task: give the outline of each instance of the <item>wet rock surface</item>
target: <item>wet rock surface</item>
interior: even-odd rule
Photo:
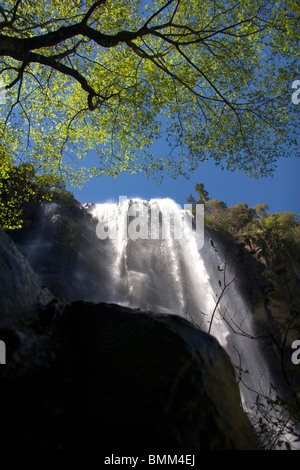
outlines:
[[[128,449],[181,451],[188,450],[246,449],[252,447],[252,438],[248,422],[241,406],[239,393],[231,363],[227,355],[214,338],[200,331],[181,318],[131,310],[117,305],[84,303],[80,301],[65,306],[53,304],[39,313],[40,319],[47,319],[42,326],[39,321],[22,333],[27,339],[27,349],[17,346],[14,355],[1,370],[1,393],[2,449],[74,449],[124,450]]]
[[[0,227],[0,324],[0,328],[16,327],[21,322],[35,314],[36,308],[39,306],[45,305],[53,299],[54,297],[48,289],[44,287],[40,279],[35,272],[30,264],[13,242],[9,236],[5,234]]]

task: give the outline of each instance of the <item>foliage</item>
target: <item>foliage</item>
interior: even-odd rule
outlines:
[[[6,104],[0,107],[4,149],[9,154],[22,155],[22,161],[33,165],[37,172],[67,178],[75,184],[81,184],[87,177],[104,174],[115,176],[122,171],[139,172],[154,176],[165,171],[175,177],[196,170],[200,162],[210,158],[227,170],[242,170],[255,177],[271,173],[279,156],[291,156],[296,148],[296,131],[297,107],[291,103],[291,85],[295,79],[299,54],[299,12],[297,0],[250,1],[190,0],[157,0],[149,2],[138,0],[40,0],[4,0],[0,7],[0,77],[6,85]],[[153,142],[164,136],[171,149],[166,156],[153,151]],[[98,153],[98,161],[91,161],[85,166],[84,160],[91,149]]]
[[[204,203],[205,211],[205,222],[208,227],[215,230],[224,238],[237,240],[241,236],[248,237],[258,245],[262,247],[266,255],[272,260],[282,251],[286,252],[300,259],[300,214],[296,214],[290,211],[270,214],[268,204],[258,204],[251,209],[246,203],[240,203],[233,206],[227,207],[225,203],[216,199],[212,199],[208,198]],[[191,194],[187,201],[195,204],[196,200]],[[196,193],[199,188],[199,183],[195,188]],[[205,191],[203,182],[201,188]]]
[[[73,194],[66,190],[65,183],[48,175],[37,176],[34,167],[27,163],[22,163],[18,165],[13,164],[3,151],[0,155],[0,225],[5,230],[12,230],[21,228],[23,223],[23,210],[24,204],[30,201],[52,201],[61,204],[79,204],[74,198]]]
[[[216,215],[218,213],[222,213],[226,210],[227,206],[224,202],[217,199],[208,199],[205,204],[205,209],[206,215],[212,214],[212,213]]]
[[[196,201],[195,199],[191,194],[187,200],[189,202],[193,204],[193,205],[198,204],[203,204],[207,201],[209,192],[204,188],[204,184],[202,183],[196,183],[195,188],[195,190],[198,194],[199,198],[197,202]]]

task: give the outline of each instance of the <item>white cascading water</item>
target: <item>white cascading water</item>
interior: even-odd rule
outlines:
[[[202,322],[203,316],[199,310],[199,293],[201,292],[202,303],[208,308],[213,307],[213,300],[210,293],[209,277],[205,269],[203,261],[199,255],[195,238],[193,234],[191,224],[184,223],[184,211],[179,209],[176,203],[169,199],[144,201],[140,200],[134,200],[135,207],[150,209],[152,216],[155,212],[161,214],[162,220],[166,221],[171,214],[182,227],[182,236],[175,240],[170,231],[163,240],[160,233],[156,235],[156,239],[152,238],[153,232],[149,226],[148,239],[133,239],[127,232],[130,228],[130,220],[128,223],[128,211],[130,207],[130,201],[124,201],[118,204],[110,203],[96,205],[92,213],[102,226],[106,226],[107,231],[106,248],[112,274],[112,285],[110,291],[113,302],[155,312],[179,315],[186,318],[191,317],[194,322],[198,324]],[[147,223],[151,224],[151,216]],[[114,233],[114,238],[109,237]]]

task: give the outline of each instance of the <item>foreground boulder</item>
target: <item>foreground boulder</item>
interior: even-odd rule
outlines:
[[[22,369],[22,359],[17,355],[15,360],[2,367],[1,396],[0,410],[3,434],[1,440],[3,449],[93,449],[101,451],[110,451],[134,449],[157,451],[211,450],[224,449],[230,450],[251,448],[251,435],[246,417],[241,407],[239,393],[231,363],[227,355],[214,338],[196,328],[182,318],[135,311],[115,305],[74,302],[58,314],[52,306],[40,312],[40,319],[47,318],[48,322],[41,329],[41,321],[30,325],[31,333],[39,331],[40,340],[33,343],[32,354],[44,356],[44,364],[35,357],[32,364],[39,362],[40,366],[30,368],[30,358],[26,360],[25,373],[20,374],[17,368]],[[53,313],[52,323],[48,321]]]
[[[83,443],[88,448],[114,448],[165,449],[181,450],[192,449],[241,449],[250,447],[249,427],[241,407],[238,389],[231,364],[226,354],[215,339],[178,317],[138,312],[117,306],[101,304],[95,305],[78,302],[68,307],[69,361],[72,385],[73,410],[77,410],[76,414],[71,413],[73,426],[79,421],[77,443]]]

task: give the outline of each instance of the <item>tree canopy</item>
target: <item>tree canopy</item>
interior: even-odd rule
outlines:
[[[299,6],[297,0],[272,1],[262,0],[189,0],[156,0],[147,2],[142,0],[39,0],[3,0],[0,7],[0,79],[5,83],[6,103],[0,106],[0,127],[1,141],[6,153],[16,162],[31,163],[37,172],[46,172],[79,183],[88,176],[106,174],[116,176],[120,171],[136,172],[143,171],[150,176],[168,173],[175,177],[181,174],[188,174],[197,169],[199,162],[212,158],[216,163],[229,170],[241,170],[255,177],[270,174],[279,156],[294,156],[296,149],[295,130],[298,108],[291,102],[292,84],[297,77],[296,63],[299,59]],[[153,144],[163,136],[170,147],[167,154],[161,152],[161,147]],[[85,156],[94,149],[98,159],[85,167]]]

